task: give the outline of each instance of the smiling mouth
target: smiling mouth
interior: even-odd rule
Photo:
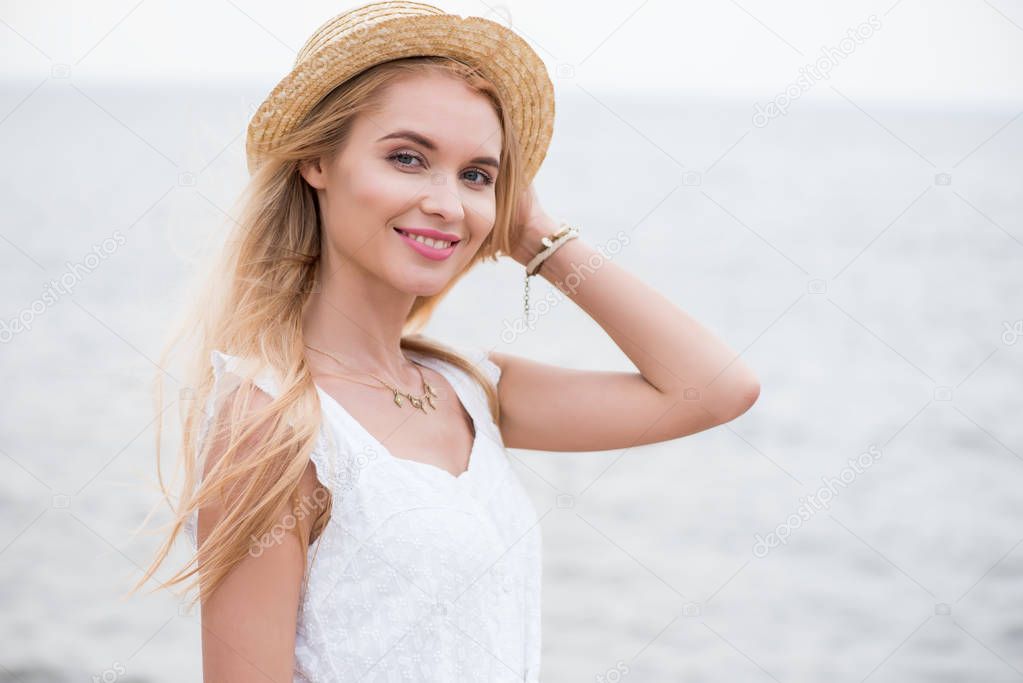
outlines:
[[[449,241],[439,240],[409,233],[399,229],[400,228],[394,228],[395,231],[404,236],[410,239],[421,243],[429,247],[436,249],[446,249],[460,242],[460,240]]]

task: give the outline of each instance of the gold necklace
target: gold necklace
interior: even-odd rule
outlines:
[[[421,369],[417,363],[411,361],[420,376],[424,393],[420,396],[416,396],[411,393],[399,391],[401,390],[370,372],[361,371],[371,376],[392,392],[394,396],[394,403],[400,408],[403,404],[402,397],[406,397],[414,408],[419,409],[426,413],[426,403],[435,410],[434,398],[438,395],[432,386],[426,381]],[[346,369],[353,369],[329,352],[314,347],[305,343],[306,347],[318,352],[327,356]],[[368,386],[375,386],[354,380],[350,380]]]

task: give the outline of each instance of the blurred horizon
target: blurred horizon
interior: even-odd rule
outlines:
[[[867,7],[828,4],[603,5],[571,22],[573,5],[514,4],[511,15],[544,47],[558,99],[554,136],[535,185],[547,212],[582,226],[581,238],[596,246],[629,236],[613,259],[713,331],[758,372],[760,400],[736,421],[679,440],[587,454],[508,450],[509,461],[543,517],[543,680],[725,680],[1018,681],[1023,667],[1023,425],[1019,390],[1023,353],[1023,11],[997,1],[950,6],[895,0]],[[247,181],[243,138],[250,115],[290,66],[289,51],[338,6],[221,3],[172,5],[144,2],[0,8],[0,203],[5,207],[0,232],[0,350],[7,401],[0,417],[0,593],[2,599],[0,683],[101,679],[140,683],[197,680],[201,673],[200,620],[166,591],[122,597],[148,564],[158,538],[133,532],[157,500],[152,378],[165,376],[164,447],[173,446],[181,378],[155,360],[197,277],[234,225],[233,209]],[[475,267],[440,305],[424,332],[435,338],[581,369],[634,370],[631,362],[586,312],[563,298],[530,329],[507,339],[503,333],[522,316],[522,266],[506,259]],[[797,77],[799,66],[873,12],[884,19],[880,33],[778,115],[754,115]],[[881,454],[779,546],[756,545],[787,525],[804,501],[866,451]],[[160,576],[186,562],[186,542],[181,538]],[[231,73],[201,68],[211,53],[225,59]],[[543,301],[555,288],[538,278],[530,300]],[[634,79],[628,71],[653,59],[656,67]],[[583,65],[569,77],[555,71],[573,59]],[[74,286],[55,296],[52,284],[67,277]],[[164,451],[164,476],[172,474],[174,452]]]
[[[942,6],[915,0],[861,3],[825,2],[770,3],[765,0],[708,4],[689,0],[661,6],[644,1],[595,5],[577,0],[551,5],[535,1],[508,3],[461,0],[431,3],[453,13],[483,17],[515,29],[543,59],[555,84],[580,81],[593,89],[646,92],[671,89],[701,93],[719,92],[755,99],[783,89],[806,66],[829,54],[835,55],[828,73],[815,87],[837,85],[852,99],[944,102],[967,99],[1023,103],[1023,86],[1017,65],[1023,62],[1023,7],[1006,2],[977,1]],[[0,10],[0,77],[31,83],[49,74],[51,64],[63,65],[81,82],[204,81],[272,86],[292,68],[298,50],[312,32],[336,13],[365,3],[302,3],[283,12],[272,2],[179,2],[172,5],[144,0],[105,0],[86,4],[6,5]]]

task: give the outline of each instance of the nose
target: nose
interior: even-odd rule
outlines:
[[[421,209],[425,212],[441,216],[445,222],[456,222],[464,219],[465,213],[462,199],[458,192],[452,189],[451,181],[446,174],[439,172],[431,174],[430,181],[424,190],[421,202]]]

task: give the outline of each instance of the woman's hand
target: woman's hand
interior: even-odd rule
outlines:
[[[518,235],[518,241],[513,246],[510,256],[524,267],[537,254],[544,249],[541,239],[557,231],[559,222],[547,214],[540,205],[533,184],[531,184],[521,193],[516,215],[520,217],[520,223],[512,233]]]

